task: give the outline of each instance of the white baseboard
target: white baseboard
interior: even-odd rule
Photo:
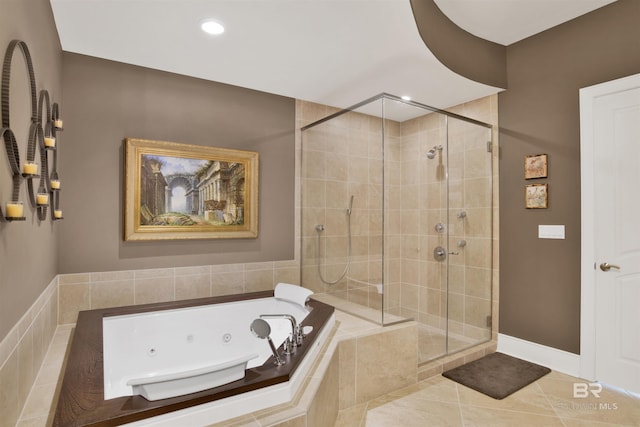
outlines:
[[[506,335],[502,334],[498,334],[498,340],[497,351],[515,357],[522,359],[548,367],[553,370],[570,375],[580,377],[580,356],[572,353]]]

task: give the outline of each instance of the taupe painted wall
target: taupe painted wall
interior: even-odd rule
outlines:
[[[294,259],[294,153],[295,101],[290,98],[65,52],[63,59],[63,72],[65,144],[61,167],[64,218],[60,238],[60,273],[89,272],[228,263],[255,262]],[[253,239],[191,240],[151,242],[123,242],[123,139],[128,137],[161,140],[192,144],[259,151],[260,157],[259,238]]]
[[[411,5],[420,36],[431,51],[441,63],[453,71],[475,81],[496,87],[507,88],[506,59],[506,50],[505,46],[477,37],[459,27],[453,22],[441,11],[433,0],[411,0]]]
[[[500,333],[574,353],[580,350],[580,186],[579,88],[584,87],[640,72],[640,2],[636,0],[622,0],[507,47],[508,90],[499,94],[499,109],[501,156],[500,169]],[[524,186],[532,182],[549,184],[549,208],[544,210],[528,210],[524,208]],[[524,156],[547,152],[549,161],[549,178],[525,181],[523,175]],[[538,224],[562,224],[566,226],[566,240],[544,240],[536,238]]]
[[[0,223],[0,339],[1,341],[55,276],[57,272],[57,225],[48,220],[40,224],[34,211],[27,204],[26,184],[22,184],[20,199],[25,203],[26,222]],[[30,50],[36,78],[36,90],[47,89],[53,101],[64,105],[61,95],[61,49],[48,0],[0,0],[0,54],[3,59],[10,40],[16,39],[24,41]],[[11,80],[10,125],[18,140],[21,160],[26,158],[26,149],[31,113],[25,62],[20,50],[15,50],[12,61]],[[11,174],[3,141],[0,146],[0,202],[4,211],[6,202],[11,199]]]

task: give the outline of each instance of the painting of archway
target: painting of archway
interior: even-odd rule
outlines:
[[[138,240],[257,237],[258,169],[259,158],[257,152],[136,139],[126,139],[125,144],[125,199],[125,240]]]

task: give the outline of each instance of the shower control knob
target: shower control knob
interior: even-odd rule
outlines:
[[[433,255],[435,260],[438,261],[442,261],[446,260],[447,252],[443,247],[439,246],[435,248],[434,247]]]

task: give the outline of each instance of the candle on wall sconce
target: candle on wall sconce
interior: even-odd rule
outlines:
[[[49,136],[45,136],[44,139],[44,143],[45,147],[50,148],[54,148],[56,144],[56,141],[54,137]]]
[[[23,203],[19,201],[14,201],[10,202],[7,202],[6,207],[6,216],[9,218],[21,218],[23,217],[24,209]]]
[[[36,201],[37,205],[42,206],[47,206],[49,202],[49,194],[45,193],[38,193],[36,196]]]
[[[27,162],[23,164],[23,174],[28,175],[36,175],[38,172],[38,164],[33,162]]]
[[[62,219],[62,210],[54,210],[54,218],[57,219]]]
[[[62,129],[63,125],[63,121],[61,119],[58,119],[54,120],[54,127],[58,129]]]
[[[61,185],[60,181],[56,179],[50,181],[50,188],[54,190],[59,190]]]

